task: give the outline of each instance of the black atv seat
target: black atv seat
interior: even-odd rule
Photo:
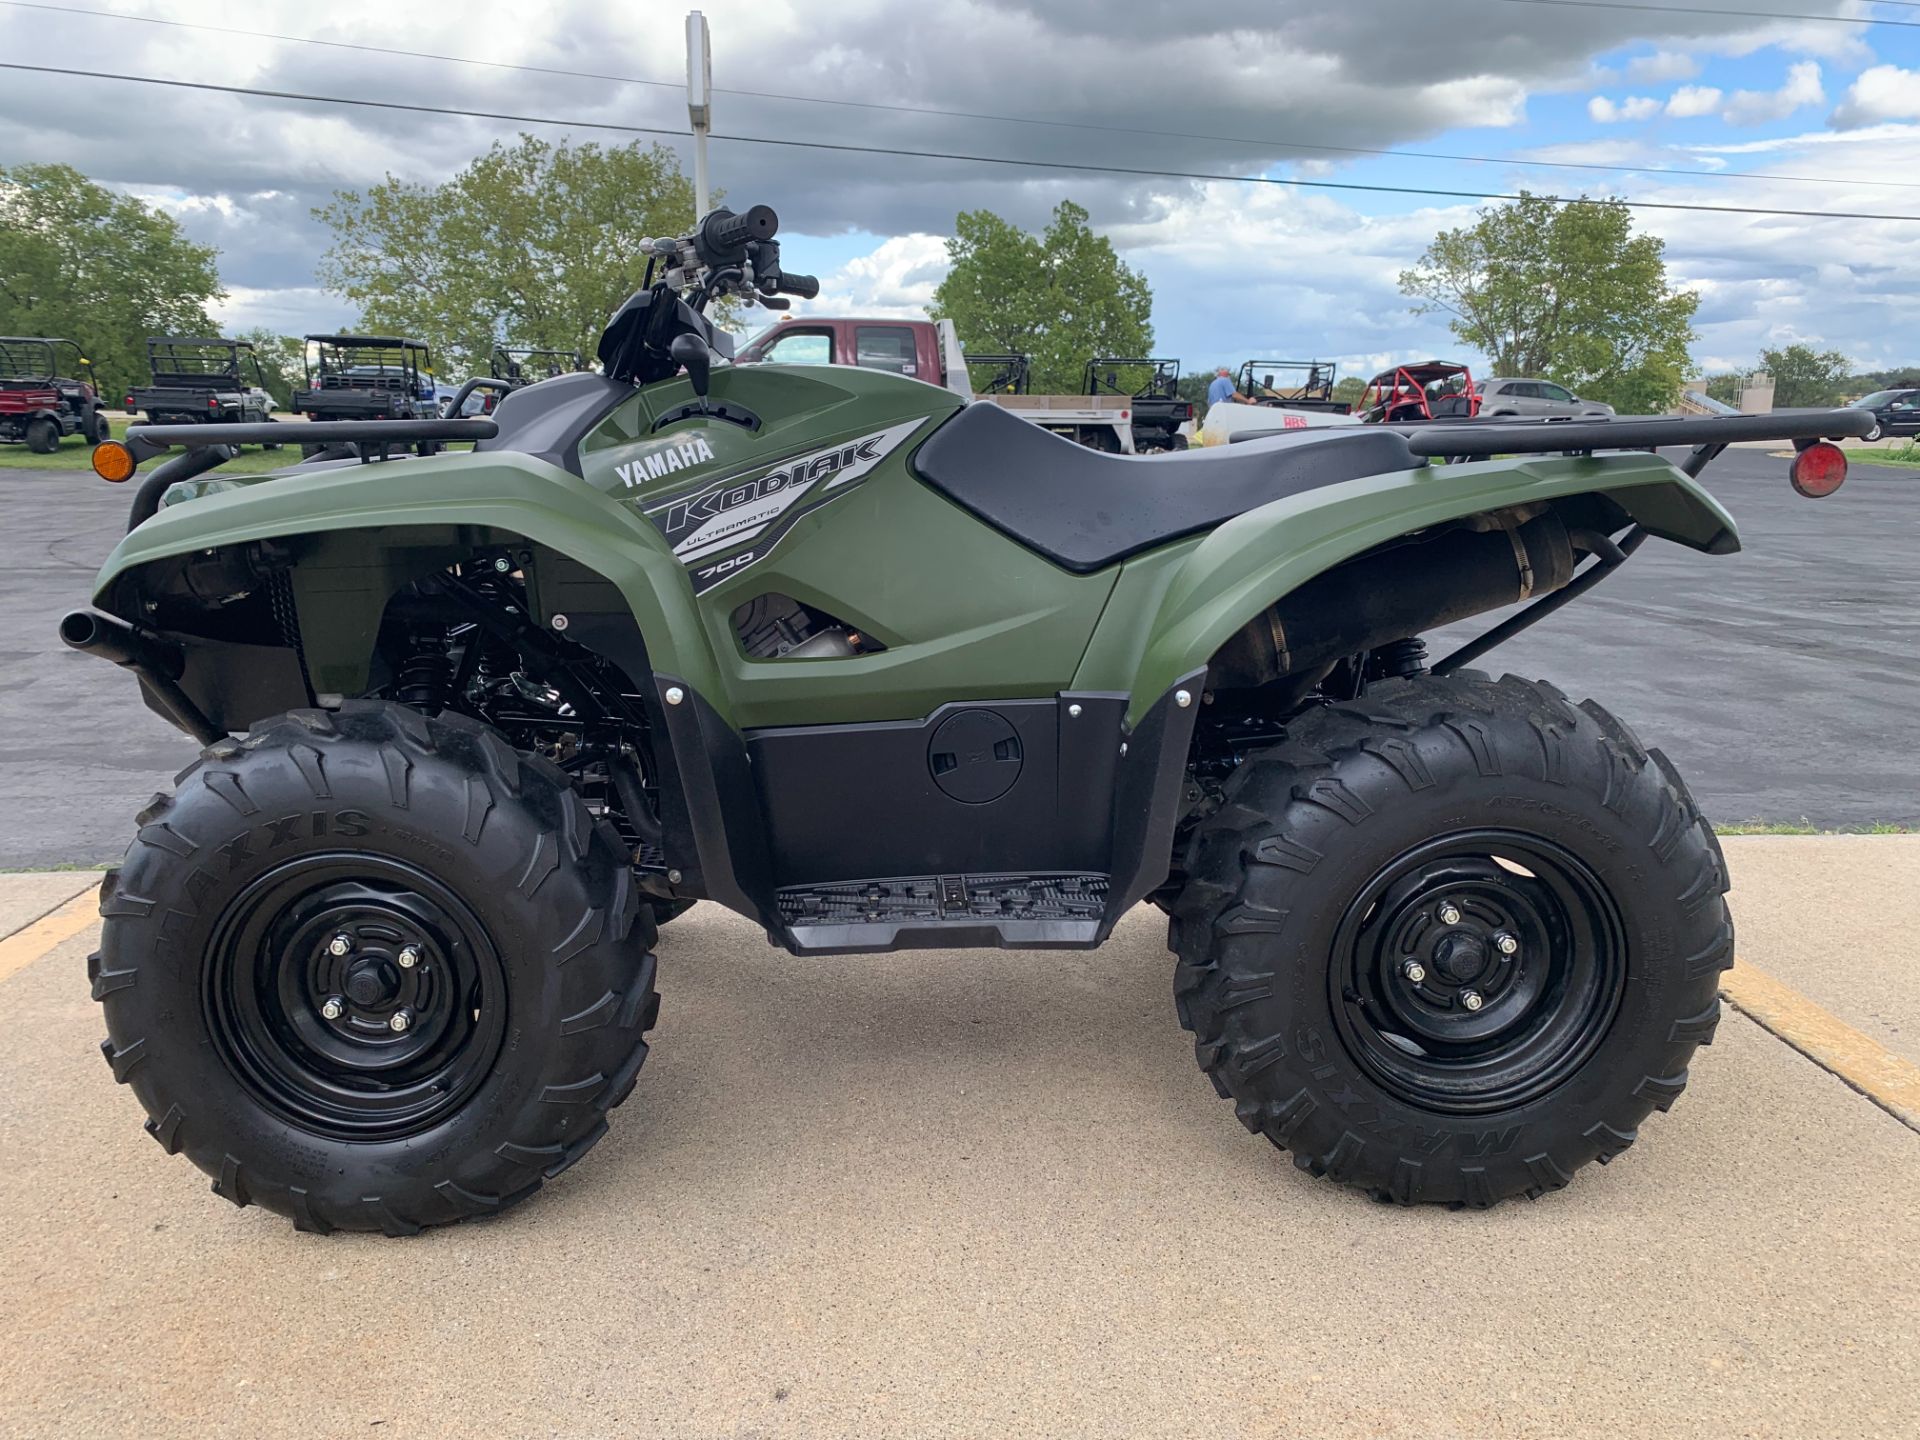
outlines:
[[[525,453],[579,474],[577,445],[619,402],[634,395],[634,387],[591,372],[574,372],[504,394],[491,415],[499,429],[494,437],[476,442],[475,451],[507,450]]]
[[[1399,433],[1371,427],[1301,431],[1241,444],[1142,457],[1101,453],[1052,434],[988,402],[967,406],[921,446],[912,464],[922,480],[993,527],[1070,572],[1089,573],[1174,539],[1200,532],[1273,500],[1368,475],[1422,467]]]

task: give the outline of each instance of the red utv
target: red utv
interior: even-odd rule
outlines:
[[[74,341],[41,337],[0,337],[0,442],[24,442],[33,453],[54,453],[63,437],[77,433],[90,443],[108,438],[107,423],[91,383],[57,374],[57,356],[62,346],[73,351],[76,372],[91,368]]]
[[[1408,364],[1381,372],[1370,381],[1354,413],[1366,423],[1398,422],[1470,418],[1478,414],[1481,399],[1467,365],[1433,360]]]

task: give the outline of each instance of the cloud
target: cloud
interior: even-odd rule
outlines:
[[[1700,64],[1689,54],[1659,49],[1651,54],[1636,57],[1628,62],[1627,77],[1635,83],[1652,84],[1691,79],[1699,74]]]
[[[1722,113],[1723,119],[1734,125],[1760,124],[1785,118],[1802,106],[1823,103],[1826,98],[1819,64],[1813,60],[1793,63],[1784,84],[1775,91],[1740,90],[1734,93]]]
[[[1695,118],[1714,114],[1719,108],[1724,93],[1716,87],[1688,85],[1679,88],[1670,95],[1665,105],[1665,113],[1672,118]]]
[[[1908,70],[1892,64],[1883,64],[1867,69],[1858,76],[1829,122],[1838,128],[1854,128],[1891,120],[1920,119],[1920,69]]]
[[[887,238],[868,254],[850,260],[834,272],[821,277],[821,294],[811,307],[819,312],[908,317],[923,315],[932,302],[933,292],[949,267],[944,237],[916,232]]]
[[[1596,95],[1589,100],[1586,112],[1595,123],[1606,124],[1646,120],[1660,114],[1661,103],[1657,98],[1648,96],[1629,96],[1616,103],[1608,98]]]
[[[1091,173],[1074,165],[1401,181],[1408,162],[1357,160],[1333,146],[1489,151],[1545,138],[1569,142],[1531,153],[1598,164],[1720,163],[1742,147],[1667,149],[1630,127],[1525,133],[1528,97],[1614,91],[1619,123],[1675,114],[1687,56],[1746,54],[1765,47],[1874,65],[1850,27],[1768,19],[1556,6],[1508,6],[1493,32],[1433,5],[1323,7],[1183,7],[1173,28],[1165,0],[857,0],[834,6],[703,0],[715,39],[716,127],[723,134],[1019,157],[1051,169],[713,142],[713,177],[735,203],[763,201],[780,210],[794,268],[824,272],[825,303],[889,315],[921,309],[945,267],[943,241],[960,209],[986,207],[1033,228],[1071,196],[1155,284],[1159,336],[1194,368],[1264,352],[1332,355],[1361,369],[1410,354],[1459,352],[1440,319],[1410,315],[1394,281],[1438,230],[1468,223],[1475,207],[1175,179]],[[365,188],[387,174],[438,182],[521,124],[346,108],[13,73],[0,86],[0,165],[59,160],[167,207],[196,238],[219,246],[228,323],[325,330],[348,320],[344,304],[314,288],[314,265],[329,236],[307,213],[341,188]],[[664,83],[654,86],[341,51],[83,16],[0,9],[0,47],[18,53],[111,55],[113,72],[660,128],[686,163],[678,26],[636,25],[625,11],[586,0],[549,0],[535,26],[480,25],[460,7],[393,7],[377,28],[350,6],[320,24],[306,0],[251,0],[247,23],[268,30]],[[1713,353],[1754,354],[1769,324],[1792,324],[1857,353],[1912,345],[1920,330],[1918,226],[1643,215],[1635,220],[1665,235],[1675,272],[1710,289]],[[1616,181],[1627,193],[1696,203],[1899,210],[1889,192],[1634,176]],[[1886,157],[1920,143],[1920,127],[1882,124],[1755,142],[1800,158],[1799,173],[1886,177]],[[1420,161],[1410,183],[1469,190],[1582,186],[1589,176]],[[1846,98],[1863,124],[1888,107],[1867,71]],[[755,98],[749,89],[866,102],[872,109]],[[541,126],[538,136],[620,144],[633,136]],[[1595,79],[1596,59],[1639,52],[1616,79]],[[1805,14],[1846,13],[1856,0],[1795,0]],[[1807,256],[1830,252],[1847,274],[1811,269]]]

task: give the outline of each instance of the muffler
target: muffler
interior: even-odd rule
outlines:
[[[87,610],[76,610],[65,615],[58,624],[60,639],[71,648],[109,661],[135,674],[176,726],[205,746],[227,737],[226,732],[215,727],[176,683],[185,668],[185,655],[180,646],[138,630],[113,617]]]

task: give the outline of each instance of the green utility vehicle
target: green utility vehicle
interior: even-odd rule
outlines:
[[[1819,437],[1859,433],[1862,411],[1690,420],[1384,426],[1299,433],[1145,459],[1103,455],[922,380],[851,366],[730,365],[706,303],[813,294],[815,281],[781,270],[774,213],[759,206],[649,245],[660,271],[611,318],[594,373],[567,374],[504,394],[493,417],[315,423],[313,440],[475,441],[471,453],[314,461],[261,477],[216,468],[249,427],[144,427],[96,460],[107,475],[187,446],[140,481],[130,528],[62,637],[135,673],[147,702],[205,747],[174,788],[142,809],[125,861],[102,883],[103,942],[90,967],[113,1077],[133,1087],[162,1149],[187,1155],[231,1202],[264,1205],[304,1229],[400,1232],[504,1210],[580,1159],[633,1088],[656,1016],[656,928],[696,900],[728,906],[798,958],[916,947],[1093,948],[1144,901],[1169,915],[1174,1007],[1209,1078],[1243,1123],[1314,1172],[1396,1201],[1478,1206],[1553,1189],[1630,1146],[1648,1112],[1672,1105],[1717,1020],[1716,978],[1734,955],[1720,851],[1671,764],[1598,706],[1467,662],[1616,568],[1649,536],[1717,556],[1739,548],[1732,520],[1693,476],[1728,440],[1759,435],[1802,440],[1795,483],[1817,495],[1839,484],[1845,459]],[[1518,601],[1532,604],[1453,654],[1429,656],[1424,633]],[[1607,448],[1693,444],[1685,465]]]

